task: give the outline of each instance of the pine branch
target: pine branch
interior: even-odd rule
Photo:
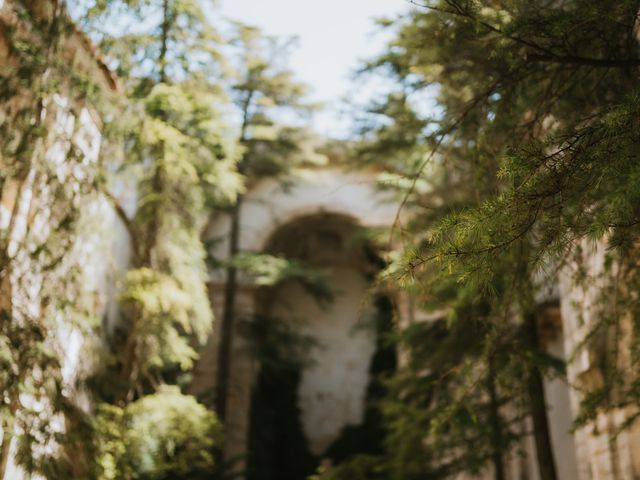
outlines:
[[[480,19],[454,0],[447,0],[447,4],[452,8],[448,10],[429,5],[420,3],[415,0],[409,0],[409,3],[427,9],[450,15],[459,16],[466,18],[482,26],[487,30],[510,40],[541,52],[538,54],[527,54],[526,59],[528,61],[590,66],[604,68],[627,68],[636,66],[640,66],[640,59],[635,58],[617,59],[597,59],[577,56],[575,55],[560,55],[556,54],[550,49],[526,39],[506,33],[505,31],[498,27]]]
[[[556,64],[578,65],[608,68],[627,68],[640,66],[640,59],[633,58],[621,59],[598,59],[582,57],[570,55],[564,56],[552,54],[529,54],[525,57],[527,61],[537,62],[558,63]]]

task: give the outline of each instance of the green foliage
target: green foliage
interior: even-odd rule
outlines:
[[[292,71],[285,66],[283,60],[287,57],[289,46],[280,42],[274,38],[263,35],[257,28],[237,24],[235,37],[231,40],[232,52],[230,63],[233,70],[231,74],[231,95],[241,118],[239,142],[243,149],[242,157],[238,165],[239,171],[250,179],[268,176],[272,177],[283,176],[300,164],[307,163],[322,162],[323,158],[314,151],[314,140],[308,131],[295,123],[311,112],[312,106],[303,102],[307,92],[305,85],[295,80]]]
[[[384,467],[381,467],[379,458],[368,455],[357,455],[349,462],[331,469],[327,469],[320,467],[315,475],[311,476],[308,480],[373,480],[386,478]]]
[[[242,185],[234,169],[234,144],[230,137],[230,128],[226,124],[218,106],[224,101],[216,90],[193,80],[172,85],[162,84],[155,85],[143,101],[147,117],[139,127],[139,137],[135,152],[141,156],[140,161],[144,161],[144,156],[161,148],[166,162],[164,166],[173,183],[174,194],[187,198],[197,209],[183,209],[179,210],[185,221],[201,228],[204,218],[202,214],[203,204],[209,207],[231,201]],[[177,198],[165,198],[167,208],[171,201]]]
[[[2,29],[3,42],[8,42],[9,59],[4,62],[0,75],[0,90],[3,101],[0,110],[0,195],[3,201],[3,225],[0,231],[0,379],[0,420],[3,433],[0,449],[0,476],[4,476],[13,441],[15,447],[15,460],[27,473],[52,478],[73,478],[75,471],[72,464],[64,460],[64,452],[75,440],[74,433],[65,428],[75,392],[63,374],[65,335],[90,332],[95,325],[95,298],[83,283],[83,246],[91,227],[84,209],[96,204],[97,194],[98,164],[78,145],[77,138],[92,134],[80,120],[81,108],[93,99],[96,90],[93,82],[81,81],[83,73],[70,68],[66,57],[73,32],[63,2],[53,3],[45,8],[37,2],[9,2],[3,6],[3,13],[16,15],[24,25]]]
[[[637,275],[633,260],[638,232],[635,182],[637,159],[637,94],[628,68],[637,64],[635,48],[618,39],[628,36],[639,5],[635,2],[621,2],[612,10],[598,2],[570,2],[560,7],[516,3],[499,13],[492,3],[448,2],[418,14],[408,28],[436,27],[432,22],[449,20],[455,33],[437,50],[440,59],[428,59],[427,65],[437,63],[445,67],[429,80],[437,82],[440,88],[439,102],[443,109],[441,154],[451,163],[464,165],[459,176],[463,179],[473,172],[495,172],[495,178],[482,182],[476,180],[475,200],[439,220],[407,266],[418,269],[427,263],[434,280],[447,275],[485,296],[498,294],[504,308],[511,304],[524,311],[531,308],[529,286],[553,281],[554,269],[576,260],[575,247],[584,240],[607,243],[614,266],[624,272],[615,292],[603,289],[599,324],[609,323],[607,310],[612,308],[609,298],[617,298],[619,310],[635,316],[634,303],[628,292]],[[619,395],[587,395],[582,416],[590,417],[602,408],[636,401],[633,389]],[[634,368],[611,358],[605,375],[612,380],[619,377],[616,368]],[[511,280],[512,287],[497,293],[492,285],[497,274]],[[618,355],[616,346],[603,356]],[[447,71],[447,65],[460,65],[459,69]],[[567,30],[568,23],[582,27]],[[493,160],[486,159],[486,153],[493,153]],[[615,390],[629,387],[619,383]]]
[[[128,271],[121,303],[126,311],[136,312],[138,317],[130,334],[138,339],[137,347],[139,359],[137,366],[142,376],[147,375],[155,369],[176,364],[184,371],[192,367],[196,353],[189,343],[189,338],[183,334],[197,334],[197,338],[203,341],[210,325],[207,317],[201,319],[202,325],[194,324],[190,320],[197,317],[192,317],[191,296],[177,285],[174,279],[169,276],[163,275],[146,268]],[[200,331],[194,332],[194,327]]]
[[[195,0],[143,0],[104,0],[94,1],[76,0],[72,3],[76,16],[84,28],[99,45],[103,53],[108,57],[110,65],[135,95],[145,95],[148,89],[160,80],[194,78],[198,80],[209,81],[221,72],[219,46],[221,37],[205,16],[201,4]]]
[[[123,337],[113,351],[119,371],[112,371],[128,384],[127,398],[164,381],[172,381],[176,370],[189,371],[196,357],[195,344],[204,342],[211,329],[213,318],[208,298],[205,252],[200,235],[212,206],[231,202],[240,188],[240,180],[235,171],[234,144],[222,113],[225,101],[217,76],[220,72],[219,37],[204,15],[198,2],[165,0],[146,2],[107,1],[96,3],[84,11],[83,23],[117,69],[125,86],[126,103],[107,127],[110,133],[109,142],[120,146],[124,153],[120,173],[136,176],[139,201],[134,219],[122,218],[129,230],[134,249],[133,265],[123,285],[122,302],[124,319],[116,335]],[[121,29],[102,28],[116,18]]]
[[[102,478],[203,478],[213,474],[213,448],[220,440],[216,417],[192,397],[181,393],[176,385],[184,383],[197,357],[197,347],[205,341],[214,323],[207,291],[206,253],[200,237],[212,207],[232,202],[242,184],[235,170],[237,150],[223,112],[227,101],[218,77],[221,70],[218,35],[206,19],[198,1],[159,0],[147,2],[109,1],[96,3],[84,13],[83,23],[121,77],[125,90],[125,101],[107,126],[109,147],[121,157],[118,175],[129,175],[136,179],[138,203],[134,218],[120,215],[129,232],[133,248],[131,267],[123,282],[120,296],[121,320],[108,342],[110,350],[89,384],[100,407],[91,433]],[[120,27],[116,30],[107,25],[115,20]]]
[[[638,403],[629,373],[638,370],[619,353],[620,346],[636,351],[637,338],[624,342],[621,323],[636,317],[637,251],[638,222],[637,177],[637,44],[633,32],[640,3],[633,1],[618,2],[615,6],[596,1],[562,2],[435,0],[417,4],[406,16],[382,24],[397,30],[387,52],[367,64],[366,71],[395,78],[398,88],[371,107],[363,127],[363,140],[356,150],[364,164],[385,165],[384,184],[396,188],[413,216],[409,222],[393,227],[404,247],[386,271],[387,280],[404,284],[422,309],[438,312],[443,319],[435,324],[416,324],[400,334],[411,355],[408,364],[394,377],[386,415],[391,428],[387,451],[379,458],[388,478],[436,478],[462,471],[476,473],[505,453],[517,436],[515,425],[534,405],[527,386],[540,370],[547,375],[562,374],[562,363],[544,354],[529,320],[537,309],[535,294],[556,282],[557,271],[577,263],[575,283],[585,289],[600,285],[600,316],[582,347],[596,351],[606,380],[586,394],[580,424],[607,408]],[[586,270],[580,247],[590,241],[605,243],[609,249],[604,281]],[[506,397],[516,404],[509,416],[502,406]],[[424,99],[434,104],[429,112],[423,109]],[[626,312],[614,319],[607,311]],[[487,403],[494,392],[494,406]]]
[[[327,302],[332,300],[334,294],[327,282],[324,272],[310,268],[298,261],[268,254],[243,253],[230,260],[230,264],[239,269],[252,275],[256,284],[260,286],[276,286],[280,283],[287,281],[295,281],[299,282],[320,301]]]
[[[99,441],[96,463],[98,467],[97,480],[122,479],[146,479],[150,480],[175,479],[197,479],[210,477],[214,464],[213,449],[220,439],[220,427],[213,413],[190,396],[182,394],[176,387],[163,387],[158,392],[135,401],[123,408],[105,404],[99,405],[94,421]]]

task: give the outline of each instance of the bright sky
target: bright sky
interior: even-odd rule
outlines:
[[[290,65],[300,79],[312,87],[312,101],[322,101],[327,107],[317,114],[314,126],[319,133],[342,138],[347,137],[349,122],[340,112],[340,101],[344,98],[356,94],[358,89],[352,82],[351,75],[361,59],[369,58],[380,52],[388,36],[376,32],[375,18],[395,15],[409,9],[408,0],[218,0],[222,16],[260,27],[266,34],[278,36],[296,36],[299,40],[298,47],[291,56]]]

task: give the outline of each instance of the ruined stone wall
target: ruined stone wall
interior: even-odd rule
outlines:
[[[42,32],[52,20],[56,2],[47,0],[34,1],[6,0],[0,2],[0,78],[2,101],[0,105],[0,126],[3,148],[0,152],[0,167],[4,174],[0,186],[0,236],[3,240],[0,303],[11,322],[27,325],[30,321],[42,324],[46,344],[58,355],[63,383],[80,406],[88,407],[82,392],[75,390],[75,379],[91,370],[91,356],[87,355],[89,345],[98,340],[93,335],[103,318],[114,317],[117,279],[128,260],[129,238],[109,199],[97,192],[94,185],[99,174],[98,161],[101,145],[101,122],[84,91],[78,91],[79,82],[112,92],[117,90],[117,83],[86,38],[64,16],[65,28],[54,59],[48,57],[36,58],[37,53],[46,51],[47,36]],[[0,431],[5,478],[20,480],[24,475],[14,461],[16,442],[6,443],[7,433]],[[51,305],[52,285],[62,304],[67,299],[78,304],[86,319]],[[48,409],[47,403],[21,393],[13,415],[20,416],[20,406]],[[63,418],[52,416],[50,422],[52,431],[65,429]],[[23,157],[11,156],[13,151],[18,151]],[[20,142],[26,145],[20,153]],[[37,68],[32,75],[27,70]],[[5,443],[10,449],[6,456]],[[50,258],[51,264],[42,261]],[[38,67],[38,61],[46,62]]]
[[[328,283],[336,287],[337,300],[335,305],[321,309],[308,293],[298,291],[292,284],[272,291],[269,313],[283,317],[291,322],[304,318],[310,320],[298,330],[300,334],[308,334],[323,343],[312,356],[312,364],[303,372],[298,394],[304,431],[315,454],[321,454],[346,426],[357,424],[362,420],[370,359],[375,345],[374,338],[359,321],[366,310],[367,283],[361,273],[344,264],[347,269]],[[242,207],[240,248],[242,252],[269,252],[269,242],[277,232],[302,219],[309,218],[330,230],[330,225],[325,225],[334,215],[350,219],[352,226],[383,227],[392,224],[398,206],[392,197],[376,189],[375,175],[370,172],[346,172],[336,167],[300,171],[295,181],[285,187],[272,180],[264,180],[247,193]],[[226,426],[225,454],[228,459],[243,457],[247,453],[251,391],[258,372],[258,367],[241,332],[235,331],[231,364],[232,375],[228,402],[230,406]],[[203,349],[195,371],[191,392],[203,397],[215,390],[218,333],[216,329]],[[204,236],[214,245],[210,254],[219,261],[226,258],[229,223],[225,215],[213,219]],[[242,278],[237,308],[241,317],[249,319],[257,309],[256,289],[250,278]],[[216,317],[220,319],[224,278],[223,269],[211,271],[211,299]],[[290,236],[296,245],[311,224],[306,225],[299,233]],[[329,256],[345,255],[339,249],[325,252]]]
[[[571,407],[574,419],[578,414],[584,392],[602,385],[604,373],[601,368],[602,349],[614,347],[607,341],[607,334],[603,329],[597,334],[596,343],[584,344],[585,339],[602,316],[603,300],[601,295],[615,275],[615,269],[606,271],[606,241],[594,242],[584,240],[581,244],[579,257],[562,272],[560,278],[561,307],[564,333],[564,349],[569,359],[567,370]],[[619,434],[619,428],[629,416],[630,412],[620,409],[600,413],[595,420],[576,430],[574,434],[578,467],[578,480],[623,480],[640,478],[640,428],[637,424]],[[588,280],[582,285],[576,281],[578,268]],[[629,319],[618,318],[623,331],[628,325]],[[629,340],[629,331],[622,334],[622,341]]]

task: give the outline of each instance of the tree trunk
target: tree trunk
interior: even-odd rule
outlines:
[[[7,470],[10,453],[10,449],[13,437],[13,432],[8,431],[13,428],[13,422],[7,422],[4,426],[2,440],[0,447],[0,480],[5,479],[6,471]]]
[[[495,373],[493,356],[491,355],[488,360],[488,380],[487,384],[490,397],[489,413],[490,417],[492,444],[492,462],[494,466],[494,476],[495,480],[506,480],[502,451],[503,449],[502,423],[499,412],[500,404],[495,382]]]
[[[226,279],[224,291],[223,318],[220,327],[220,340],[217,370],[216,412],[220,420],[224,423],[226,412],[229,380],[230,376],[231,358],[233,335],[236,313],[237,281],[237,268],[230,264],[226,271]],[[240,210],[242,203],[242,196],[239,195],[231,211],[231,224],[229,238],[229,259],[231,260],[239,253]]]
[[[140,312],[135,311],[129,320],[128,333],[123,351],[123,358],[120,376],[128,387],[124,393],[124,397],[118,399],[120,404],[128,404],[134,397],[134,392],[139,375],[138,347],[137,339],[134,334]],[[143,242],[133,242],[140,249],[134,252],[136,257],[134,261],[137,267],[153,268],[157,266],[154,257],[154,253],[161,224],[160,220],[161,208],[158,204],[158,200],[155,200],[154,210],[147,225]],[[164,142],[159,149],[161,160],[156,159],[154,173],[151,186],[153,193],[159,196],[164,193],[165,167],[164,161],[165,149]]]
[[[533,431],[536,448],[537,461],[539,469],[541,480],[557,480],[557,475],[551,440],[544,393],[544,385],[542,373],[537,365],[533,363],[528,373],[528,389],[530,408],[530,412],[533,424]],[[531,349],[534,353],[540,349],[537,327],[537,315],[534,313],[530,313],[525,316],[525,329],[526,339]]]
[[[237,268],[230,264],[226,270],[226,278],[224,292],[223,315],[220,327],[220,341],[218,355],[215,407],[217,416],[223,424],[226,416],[228,389],[230,375],[233,335],[236,313],[237,281]],[[240,214],[243,196],[239,193],[230,213],[231,226],[229,236],[228,259],[232,261],[239,252],[240,222]],[[249,119],[254,91],[249,90],[242,104],[242,122],[238,141],[242,146],[247,142],[247,129],[249,125]],[[245,175],[247,167],[245,156],[237,166],[238,174]]]
[[[160,71],[159,73],[161,83],[167,83],[166,62],[166,57],[168,49],[169,31],[171,20],[170,16],[171,16],[169,0],[163,0],[163,20],[161,26],[161,42],[159,56]]]
[[[18,406],[19,402],[18,395],[15,391],[11,395],[11,401],[9,407],[11,418],[5,422],[3,422],[2,429],[2,442],[0,445],[0,480],[4,480],[5,478],[10,457],[11,447],[12,441],[14,437],[15,417],[18,411]]]
[[[145,235],[141,242],[132,237],[132,243],[134,247],[135,263],[138,267],[154,268],[154,250],[156,246],[160,227],[160,221],[161,209],[156,198],[153,212],[146,227]],[[138,375],[137,341],[134,335],[138,315],[136,311],[130,320],[129,331],[123,351],[123,362],[121,370],[121,378],[129,385],[124,398],[120,399],[120,403],[129,403],[133,398],[135,388]],[[158,56],[159,71],[160,81],[164,83],[168,82],[166,70],[166,57],[168,52],[169,30],[171,26],[171,19],[172,13],[170,0],[163,0],[162,9],[162,19],[160,37],[160,50]],[[166,149],[163,141],[158,149],[161,157],[159,161],[156,157],[151,188],[154,194],[160,196],[164,194],[165,160]],[[160,118],[166,121],[166,112],[161,112]]]
[[[7,431],[9,430],[8,424],[5,428],[7,428],[7,430],[3,432],[2,444],[0,446],[0,479],[4,479],[8,465],[11,443],[13,436],[12,432]]]

